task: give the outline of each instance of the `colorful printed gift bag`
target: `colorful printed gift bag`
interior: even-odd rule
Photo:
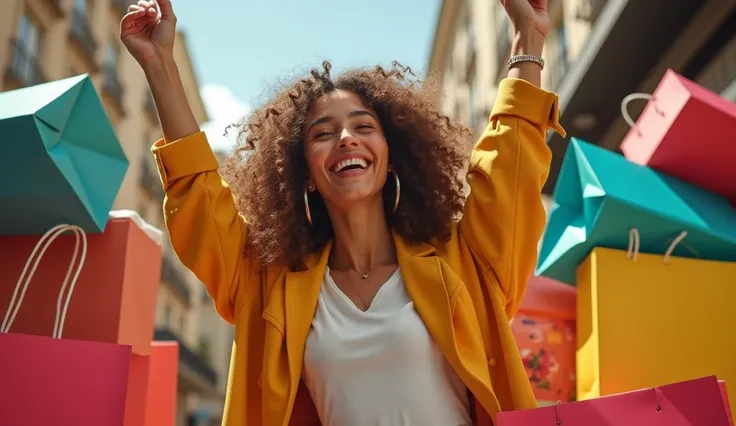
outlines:
[[[89,233],[96,233],[104,230],[111,209],[129,164],[89,76],[81,75],[65,79],[0,93],[0,183],[0,205],[0,235],[42,234],[55,225],[65,223],[79,226]]]
[[[635,249],[626,251],[596,247],[578,270],[577,301],[577,399],[587,399],[711,375],[730,383],[736,382],[736,345],[733,338],[736,327],[736,312],[733,308],[736,297],[736,262],[722,262],[637,253]],[[731,411],[736,408],[731,400]]]
[[[65,330],[66,338],[133,345],[133,353],[146,355],[150,353],[161,268],[161,230],[157,234],[133,211],[117,211],[112,213],[104,232],[87,236],[89,246],[86,265],[79,275],[74,301],[68,306]],[[35,284],[25,295],[26,303],[38,308],[19,312],[14,323],[14,330],[19,333],[45,335],[56,305],[54,285],[63,279],[75,239],[68,234],[59,237],[55,244],[47,249],[44,260],[35,271]],[[5,314],[4,308],[12,296],[12,289],[16,279],[21,273],[26,259],[38,240],[37,236],[26,235],[22,236],[7,236],[0,238],[0,272],[0,315]]]
[[[27,426],[85,426],[122,425],[124,420],[127,387],[131,355],[131,346],[63,338],[68,307],[73,304],[78,277],[89,252],[84,233],[79,227],[62,225],[53,228],[41,238],[28,259],[14,288],[0,328],[0,395],[0,425]],[[35,271],[53,241],[62,233],[67,231],[75,232],[75,243],[63,277],[54,283],[62,282],[61,289],[55,288],[57,304],[35,306],[24,298]],[[40,313],[45,308],[57,312],[46,324],[51,337],[16,333],[13,326],[20,312]]]
[[[707,259],[736,261],[736,211],[725,198],[646,167],[632,163],[619,154],[573,138],[568,147],[554,193],[555,208],[551,212],[543,239],[536,273],[571,285],[575,284],[576,269],[595,246],[627,249],[629,241],[628,235],[630,228],[637,228],[640,235],[640,251],[646,253],[665,253],[672,248],[674,255]],[[686,244],[674,244],[684,233],[688,236]]]
[[[500,412],[497,416],[497,426],[728,426],[729,422],[716,377],[711,376],[628,392],[589,400],[558,404],[535,409]]]
[[[736,157],[736,104],[731,102],[676,73],[671,69],[666,71],[658,86],[652,95],[638,93],[627,96],[622,103],[622,115],[632,128],[621,143],[621,149],[628,159],[638,164],[646,165],[721,195],[731,200],[736,200],[736,168],[734,164]],[[646,107],[635,123],[628,114],[627,105],[630,101],[639,98],[649,99]]]
[[[529,281],[525,295],[521,302],[518,312],[510,323],[537,400],[540,405],[554,404],[558,401],[575,401],[575,362],[576,340],[575,322],[576,308],[576,289],[545,277],[534,276]]]

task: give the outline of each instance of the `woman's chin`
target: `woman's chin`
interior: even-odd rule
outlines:
[[[378,200],[380,205],[380,190],[377,194],[372,188],[357,188],[334,188],[333,203],[344,208],[351,208],[360,205],[368,205]]]

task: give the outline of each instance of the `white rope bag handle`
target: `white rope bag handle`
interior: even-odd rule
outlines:
[[[627,254],[627,258],[633,260],[631,261],[636,262],[639,253],[640,241],[640,236],[637,228],[631,228],[629,231],[629,241]],[[663,264],[668,264],[671,256],[674,250],[688,235],[687,231],[682,231],[671,243],[665,253],[663,259]],[[682,244],[697,256],[697,253],[688,245]]]
[[[17,283],[1,327],[0,332],[7,333],[12,325],[24,299],[25,294],[38,266],[46,251],[53,241],[66,231],[72,231],[75,235],[75,245],[71,261],[58,296],[54,328],[51,338],[61,338],[68,308],[73,291],[86,259],[87,249],[87,241],[85,232],[79,227],[74,225],[57,225],[45,233],[37,243],[27,261]],[[79,262],[73,275],[71,274],[78,257]],[[63,305],[61,303],[68,285],[69,287]],[[33,265],[28,272],[33,260]],[[80,253],[80,242],[81,244],[81,256]]]
[[[633,93],[626,96],[622,101],[620,107],[622,117],[629,127],[635,130],[640,137],[643,136],[641,132],[636,126],[636,122],[632,118],[628,110],[628,106],[631,101],[641,99],[646,100],[652,103],[652,106],[655,112],[661,116],[664,116],[664,112],[658,108],[652,95],[644,93]]]

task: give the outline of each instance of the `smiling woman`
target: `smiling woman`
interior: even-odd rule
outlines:
[[[222,172],[236,196],[239,209],[249,224],[249,243],[262,262],[269,264],[282,262],[296,269],[301,268],[306,257],[333,238],[338,221],[330,220],[330,212],[364,221],[359,226],[371,232],[377,219],[376,227],[392,229],[410,242],[449,239],[452,220],[463,207],[462,183],[459,173],[472,140],[470,131],[461,124],[438,113],[433,103],[435,87],[427,82],[419,84],[408,69],[396,64],[393,69],[354,70],[346,72],[332,81],[329,62],[321,70],[313,70],[309,77],[301,79],[279,91],[273,99],[240,124],[240,141],[235,154],[223,165]],[[396,199],[396,181],[402,189],[397,210],[393,212]],[[390,165],[397,176],[386,184]],[[238,161],[246,151],[254,151],[247,161]],[[361,211],[369,212],[376,217],[357,218]],[[310,211],[311,225],[306,214],[295,213]]]
[[[224,425],[490,426],[499,411],[535,407],[534,396],[508,322],[516,312],[536,262],[538,242],[547,219],[540,192],[549,172],[551,155],[544,138],[549,128],[565,134],[560,126],[556,95],[541,89],[542,48],[549,25],[545,0],[502,0],[515,29],[508,77],[501,82],[488,126],[466,158],[471,131],[436,109],[433,84],[417,81],[406,67],[358,69],[333,77],[328,63],[286,86],[238,125],[238,146],[222,168],[191,113],[172,54],[175,18],[170,0],[160,0],[160,17],[153,2],[142,0],[128,12],[121,25],[122,40],[144,70],[156,103],[164,135],[152,148],[166,193],[164,212],[172,246],[183,263],[204,283],[222,317],[236,326]],[[467,158],[470,194],[464,200],[459,173]]]

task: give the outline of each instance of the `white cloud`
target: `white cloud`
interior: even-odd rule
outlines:
[[[236,134],[235,129],[230,129],[227,137],[223,136],[226,127],[247,115],[250,111],[250,107],[235,96],[229,88],[219,85],[204,85],[201,90],[201,94],[210,119],[210,121],[203,125],[202,129],[206,134],[212,147],[216,150],[230,151],[235,144]]]

